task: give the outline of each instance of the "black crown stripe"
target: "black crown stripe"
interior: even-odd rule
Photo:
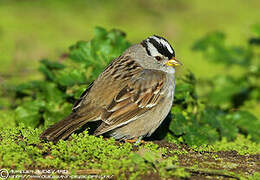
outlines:
[[[146,49],[147,53],[147,54],[151,56],[151,54],[148,48],[147,41],[145,40],[144,39],[141,43],[142,46]]]
[[[167,47],[164,46],[164,45],[157,41],[153,38],[149,38],[149,42],[153,44],[153,45],[158,51],[158,52],[167,57],[170,59],[173,57],[175,57],[175,53],[173,50],[173,53],[170,53]],[[167,43],[169,42],[167,41],[166,41]]]

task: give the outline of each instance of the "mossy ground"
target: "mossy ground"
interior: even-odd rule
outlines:
[[[33,129],[20,125],[19,127],[10,129],[10,128],[3,129],[0,134],[0,168],[9,170],[9,176],[18,175],[26,177],[44,175],[55,176],[74,177],[79,176],[92,178],[97,177],[128,179],[143,179],[168,177],[181,178],[194,178],[199,179],[204,178],[219,178],[223,179],[228,178],[240,179],[247,178],[255,178],[259,177],[260,168],[259,164],[260,160],[260,149],[259,144],[252,143],[249,139],[239,136],[236,141],[230,143],[224,142],[209,146],[191,147],[177,143],[171,143],[164,141],[147,141],[143,144],[136,145],[124,142],[118,142],[111,138],[96,137],[91,135],[86,131],[72,136],[66,141],[60,141],[56,144],[49,142],[44,142],[38,138],[42,129]],[[236,143],[241,145],[234,146]]]

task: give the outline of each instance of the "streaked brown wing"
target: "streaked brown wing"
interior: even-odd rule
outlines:
[[[88,87],[81,95],[79,99],[74,103],[73,108],[72,107],[73,112],[76,112],[80,107],[83,101],[86,97],[90,90],[93,85],[94,81],[88,86]]]
[[[112,61],[104,70],[95,81],[92,82],[75,103],[72,109],[73,111],[79,115],[83,116],[88,113],[90,108],[102,109],[102,108],[107,106],[111,101],[115,95],[116,94],[118,93],[120,85],[124,84],[125,81],[129,80],[129,75],[131,76],[135,71],[139,71],[141,69],[136,63],[132,64],[129,66],[128,60],[130,59],[129,56],[120,56]],[[132,69],[130,70],[126,70],[130,68]]]
[[[101,119],[103,122],[95,132],[96,135],[102,134],[116,128],[135,120],[145,113],[150,109],[156,106],[161,99],[163,98],[162,94],[165,81],[166,78],[165,73],[155,70],[142,70],[138,75],[134,77],[128,82],[126,86],[121,89],[118,94],[114,97],[112,101],[104,110],[101,116]]]

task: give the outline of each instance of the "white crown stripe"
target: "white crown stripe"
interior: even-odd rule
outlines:
[[[154,47],[152,43],[148,42],[147,42],[149,50],[152,56],[155,56],[159,54],[158,50]]]
[[[173,53],[173,50],[170,45],[166,42],[164,42],[165,47],[166,46],[170,53]]]

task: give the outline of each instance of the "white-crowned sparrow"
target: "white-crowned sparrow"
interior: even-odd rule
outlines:
[[[101,121],[99,127],[95,130],[94,135],[100,135],[105,133],[117,139],[140,139],[146,136],[150,136],[162,122],[170,111],[173,101],[175,85],[174,79],[175,67],[182,64],[175,58],[175,52],[167,40],[161,37],[155,35],[147,38],[140,43],[130,47],[120,56],[111,62],[99,76],[86,90],[75,104],[73,108],[73,112],[67,117],[53,125],[42,133],[41,138],[56,142],[60,139],[64,139],[82,126],[89,122],[97,121]]]

